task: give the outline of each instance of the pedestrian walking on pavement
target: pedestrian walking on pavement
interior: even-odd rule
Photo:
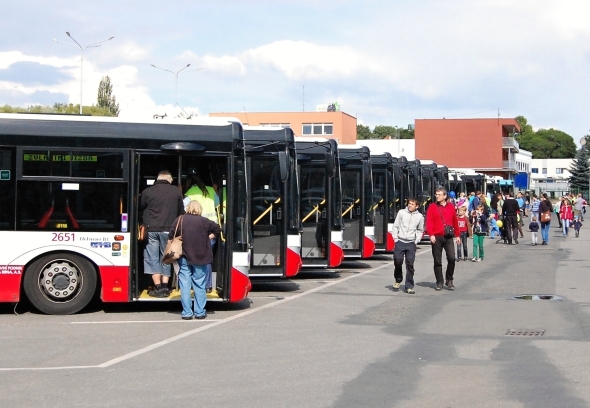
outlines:
[[[426,230],[430,236],[431,246],[434,263],[434,272],[436,280],[436,290],[439,291],[443,289],[442,258],[442,252],[444,248],[447,260],[446,275],[446,285],[449,290],[454,290],[454,286],[453,282],[455,265],[454,240],[458,245],[460,244],[459,227],[455,208],[447,203],[447,191],[443,188],[437,188],[435,194],[436,202],[428,206],[426,218]]]
[[[572,227],[574,228],[575,232],[575,236],[576,238],[580,236],[579,235],[580,229],[583,225],[578,217],[574,217],[574,222],[573,220]]]
[[[487,218],[484,213],[484,209],[483,205],[479,205],[476,210],[472,214],[471,219],[471,223],[473,227],[473,257],[472,262],[479,262],[483,261],[484,257],[484,244],[486,233],[488,229],[487,222]]]
[[[548,213],[548,221],[543,221],[543,218],[541,218],[541,227],[542,245],[547,245],[549,241],[549,231],[551,220],[552,205],[548,198],[546,193],[542,194],[541,202],[539,206],[539,211],[542,217]]]
[[[394,254],[394,276],[395,282],[392,287],[396,290],[399,289],[403,280],[403,273],[402,268],[405,257],[406,267],[406,272],[405,289],[408,294],[414,294],[414,263],[417,246],[420,241],[424,231],[424,217],[417,209],[419,205],[418,199],[414,198],[409,198],[407,207],[399,212],[396,216],[392,229],[392,235],[395,241]]]
[[[468,261],[468,255],[467,240],[471,233],[471,225],[469,221],[469,218],[465,215],[466,211],[466,207],[459,207],[457,216],[459,228],[460,236],[460,244],[457,245],[457,262],[463,260]],[[461,248],[463,251],[463,258],[462,253]]]
[[[518,202],[507,193],[502,208],[502,212],[504,216],[507,230],[509,244],[512,244],[514,239],[514,243],[518,244],[518,223],[517,216],[519,212],[519,206]]]
[[[529,224],[529,230],[531,233],[532,245],[535,246],[537,245],[537,237],[539,229],[539,225],[537,222],[537,217],[533,216],[530,223]]]
[[[560,209],[560,218],[562,222],[563,228],[563,237],[567,237],[569,230],[570,223],[573,219],[573,209],[569,200],[567,198],[563,200],[563,204]]]

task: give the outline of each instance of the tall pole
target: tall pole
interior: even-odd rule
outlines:
[[[70,32],[66,31],[67,36],[71,38],[74,41],[76,45],[71,44],[62,42],[55,39],[53,41],[61,44],[76,47],[76,46],[80,49],[81,53],[80,66],[81,73],[80,86],[80,107],[79,114],[82,115],[83,99],[83,58],[85,49],[92,47],[99,47],[103,43],[112,40],[114,36],[102,41],[88,45],[83,47],[71,36]]]
[[[177,100],[177,90],[178,78],[179,74],[191,65],[190,63],[186,65],[186,66],[175,72],[168,69],[156,66],[154,64],[150,64],[152,67],[166,71],[172,73],[175,77],[175,105],[178,105]],[[185,72],[190,72],[197,71],[202,69],[202,67],[193,70],[187,71]]]

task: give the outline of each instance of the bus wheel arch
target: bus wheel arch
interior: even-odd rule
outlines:
[[[29,301],[36,309],[45,314],[64,315],[77,313],[88,305],[95,298],[99,281],[96,265],[88,259],[80,255],[69,252],[53,252],[41,256],[34,260],[26,266],[23,278],[23,290]]]

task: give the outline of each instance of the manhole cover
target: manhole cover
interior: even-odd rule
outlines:
[[[513,300],[563,300],[563,298],[559,296],[554,295],[538,294],[527,294],[523,295],[520,295],[511,297],[510,299]]]
[[[530,337],[539,337],[544,335],[545,331],[546,330],[535,330],[515,329],[509,329],[506,333],[505,335],[508,336]]]

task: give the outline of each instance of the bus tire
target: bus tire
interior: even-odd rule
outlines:
[[[80,256],[68,253],[56,253],[41,257],[26,268],[23,280],[23,288],[26,295],[31,304],[42,313],[54,315],[64,315],[77,313],[90,303],[96,291],[97,285],[97,273],[92,263]]]

